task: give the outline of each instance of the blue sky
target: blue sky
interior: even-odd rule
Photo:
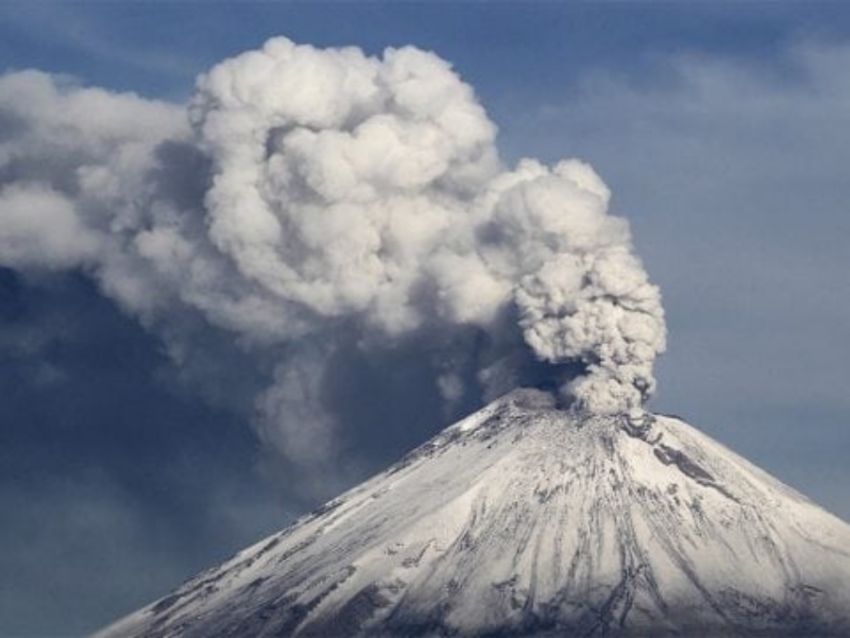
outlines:
[[[391,45],[416,44],[450,60],[500,127],[500,147],[506,159],[580,157],[592,163],[614,192],[613,210],[631,220],[638,251],[664,295],[670,334],[668,352],[659,364],[656,410],[677,413],[843,517],[849,519],[850,381],[850,267],[848,205],[850,198],[850,9],[843,3],[430,4],[23,3],[0,5],[0,61],[5,69],[35,68],[76,77],[87,84],[180,102],[190,96],[195,75],[227,56],[258,46],[273,34],[321,46],[355,44],[374,54]],[[262,463],[262,449],[242,420],[233,376],[213,380],[202,389],[172,381],[183,373],[170,364],[159,341],[107,301],[81,274],[33,277],[0,270],[0,505],[7,514],[0,529],[0,635],[81,634],[161,594],[187,576],[287,522],[315,503],[286,491]],[[440,426],[423,420],[390,432],[367,432],[354,446],[365,460],[348,480],[378,469]],[[209,355],[227,361],[247,387],[253,380],[241,354],[228,344],[215,343]],[[215,386],[237,399],[208,396]]]

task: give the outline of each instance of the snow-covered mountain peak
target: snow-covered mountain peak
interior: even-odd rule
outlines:
[[[237,554],[231,560],[192,579],[170,595],[104,630],[101,636],[406,635],[849,635],[850,623],[850,526],[677,418],[659,415],[584,417],[557,408],[550,394],[518,389],[448,428],[395,464],[277,534]]]

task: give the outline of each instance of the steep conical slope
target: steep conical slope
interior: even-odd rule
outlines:
[[[553,408],[544,393],[519,390],[449,428],[387,470],[282,531],[190,581],[169,596],[106,629],[102,636],[475,635],[847,635],[850,631],[850,526],[678,419],[658,415],[638,424],[622,417],[580,419]]]

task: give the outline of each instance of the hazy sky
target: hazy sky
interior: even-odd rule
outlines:
[[[33,68],[76,77],[83,83],[181,103],[190,96],[197,73],[276,34],[320,46],[355,44],[372,53],[408,43],[432,50],[452,62],[500,128],[498,145],[508,161],[527,155],[550,161],[573,156],[590,161],[613,191],[612,210],[630,220],[639,253],[663,295],[668,321],[668,350],[658,366],[655,411],[675,412],[844,518],[850,518],[849,416],[850,412],[850,267],[848,205],[850,201],[850,12],[843,4],[640,5],[380,4],[69,4],[27,3],[0,6],[0,61],[6,70]],[[189,371],[172,364],[159,340],[99,294],[95,285],[78,272],[35,277],[0,269],[0,635],[81,634],[156,597],[188,576],[291,520],[321,496],[291,489],[291,471],[269,467],[239,404],[256,382],[256,367],[236,345],[198,327],[208,358]],[[356,460],[340,485],[361,479],[435,432],[446,417],[433,407],[433,390],[397,393],[379,407],[350,383],[337,393],[350,402],[353,421],[400,418],[391,430],[358,429],[358,440],[345,442]],[[380,383],[383,361],[364,366],[363,375]],[[409,389],[422,371],[402,360],[390,365],[410,370]],[[0,147],[11,129],[0,126]]]

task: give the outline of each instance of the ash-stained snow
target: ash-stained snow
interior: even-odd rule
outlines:
[[[99,637],[163,636],[210,637],[218,636],[669,635],[703,636],[734,635],[850,635],[850,526],[677,418],[648,415],[638,422],[624,417],[582,418],[555,408],[544,393],[518,390],[449,428],[393,466],[292,525],[184,584],[177,591],[100,632]]]

